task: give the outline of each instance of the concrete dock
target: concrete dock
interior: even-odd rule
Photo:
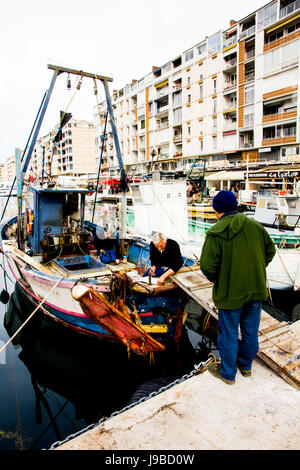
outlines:
[[[300,392],[280,376],[260,359],[256,358],[253,364],[253,375],[247,379],[238,372],[235,385],[228,385],[217,379],[207,370],[182,382],[144,402],[105,421],[94,428],[58,446],[55,450],[300,450]],[[292,325],[294,334],[300,335],[300,321]]]

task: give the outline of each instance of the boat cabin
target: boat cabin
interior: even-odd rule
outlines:
[[[272,196],[258,196],[256,205],[254,219],[266,226],[273,227],[282,227],[286,229],[293,230],[299,225],[300,215],[300,199],[297,195],[283,194],[280,194]]]
[[[26,228],[28,246],[33,255],[42,255],[44,261],[60,256],[60,260],[65,255],[77,254],[84,255],[88,254],[88,244],[92,242],[90,232],[84,229],[84,218],[85,196],[91,192],[88,190],[79,188],[73,189],[67,188],[49,189],[45,189],[39,186],[30,186],[24,224]]]

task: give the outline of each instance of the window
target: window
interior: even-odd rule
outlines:
[[[173,107],[176,107],[181,106],[182,102],[182,96],[181,92],[178,92],[173,94]]]
[[[206,43],[203,43],[198,46],[197,47],[198,55],[204,55],[204,54],[206,50]]]
[[[244,123],[245,127],[254,125],[254,105],[249,105],[251,106],[245,106],[244,111]]]
[[[214,99],[213,100],[212,113],[215,114],[217,113],[217,100],[216,98]]]
[[[296,135],[296,124],[292,123],[287,125],[283,128],[283,134],[285,137],[294,136]]]
[[[193,59],[194,55],[193,49],[191,50],[186,53],[185,54],[185,62],[189,61],[189,60]]]
[[[191,127],[189,126],[188,125],[187,130],[188,135],[191,135]]]
[[[264,61],[264,71],[265,75],[274,73],[279,72],[293,66],[297,64],[299,60],[299,41],[294,41],[282,47],[278,48],[265,54]]]
[[[283,29],[282,31],[276,32],[271,35],[267,37],[266,38],[266,44],[271,43],[281,38],[282,36],[283,38]]]
[[[288,33],[289,34],[299,29],[300,29],[300,22],[297,22],[299,23],[293,25],[289,27],[287,31]]]
[[[189,86],[191,83],[191,77],[189,77],[191,76],[187,77],[187,85]]]
[[[187,96],[187,102],[190,103],[191,103],[191,96],[189,93]]]
[[[247,87],[246,86],[245,93],[245,104],[249,104],[254,102],[254,96],[255,90],[254,85],[252,85]]]
[[[277,20],[277,2],[274,2],[274,3],[265,7],[258,11],[258,22],[257,26],[258,30],[259,31],[263,29],[267,26],[273,23]]]
[[[213,131],[216,131],[217,129],[217,117],[213,117],[212,119],[213,123]]]
[[[182,109],[180,108],[176,109],[175,109],[173,113],[173,124],[178,124],[182,122]]]
[[[208,38],[208,54],[209,56],[214,54],[220,51],[221,49],[221,34],[219,33],[216,34]]]
[[[217,92],[217,79],[213,79],[213,93],[216,94]]]
[[[203,99],[203,85],[200,85],[199,88],[199,98],[202,99]]]
[[[213,150],[217,150],[217,137],[213,137]]]

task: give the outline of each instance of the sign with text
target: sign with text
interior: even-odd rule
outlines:
[[[293,178],[300,177],[300,170],[281,170],[277,171],[259,172],[249,172],[248,174],[248,178]],[[247,178],[247,173],[245,173],[245,178]]]

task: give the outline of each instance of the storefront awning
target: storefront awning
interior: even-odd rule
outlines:
[[[210,181],[222,181],[220,180],[226,181],[230,181],[228,180],[235,181],[241,181],[245,179],[244,174],[245,176],[245,171],[228,171],[224,170],[226,171],[222,171],[209,175],[205,175],[205,180]]]

